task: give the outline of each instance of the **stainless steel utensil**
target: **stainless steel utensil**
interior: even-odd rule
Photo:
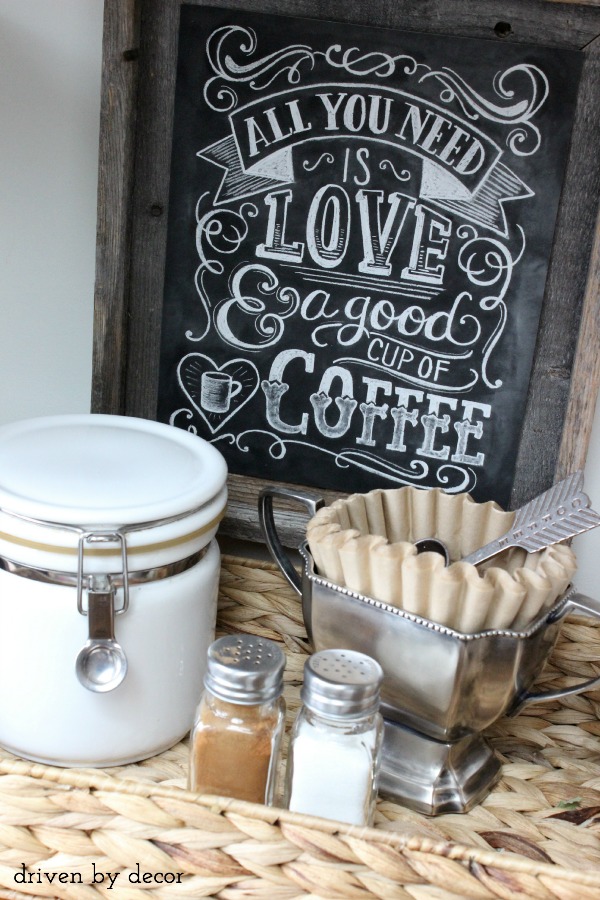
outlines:
[[[493,557],[509,547],[519,547],[533,553],[592,529],[600,524],[600,515],[592,509],[590,499],[583,491],[583,473],[578,471],[527,503],[517,511],[511,529],[503,535],[464,557],[460,561],[476,565]],[[436,552],[444,556],[447,566],[450,561],[447,545],[441,539],[432,537],[414,542],[418,553]]]
[[[448,550],[446,544],[442,540],[435,538],[426,538],[413,542],[418,555],[419,554],[427,552],[436,552],[444,557],[446,566],[450,565],[450,559]]]
[[[107,576],[93,576],[91,585],[88,591],[88,639],[76,658],[76,674],[81,684],[87,689],[94,692],[108,692],[119,686],[126,676],[128,665],[125,653],[115,638],[114,629],[114,591]]]
[[[505,534],[463,558],[464,562],[476,565],[490,558],[511,546],[520,547],[529,552],[537,552],[549,546],[574,537],[599,525],[600,515],[592,509],[590,499],[583,491],[583,471],[578,471],[550,488],[526,504],[516,512],[512,528]]]

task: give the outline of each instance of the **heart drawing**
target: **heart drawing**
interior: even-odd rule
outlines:
[[[179,384],[210,430],[214,434],[219,430],[251,399],[258,389],[260,378],[259,373],[255,365],[246,359],[238,358],[230,360],[219,367],[210,357],[194,351],[182,358],[177,369]]]

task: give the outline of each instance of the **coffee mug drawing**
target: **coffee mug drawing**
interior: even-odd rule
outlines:
[[[237,395],[242,389],[242,383],[235,380],[227,373],[218,370],[203,372],[201,379],[201,406],[204,411],[215,413],[227,413],[230,409],[231,399]]]

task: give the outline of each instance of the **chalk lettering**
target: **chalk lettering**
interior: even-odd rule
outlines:
[[[486,161],[484,146],[480,140],[467,132],[451,120],[430,109],[420,107],[407,101],[406,116],[395,136],[399,139],[433,157],[437,157],[462,175],[473,175],[483,167]]]

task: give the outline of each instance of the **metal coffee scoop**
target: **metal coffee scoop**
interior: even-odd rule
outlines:
[[[94,692],[108,692],[117,687],[126,676],[128,665],[124,650],[116,640],[114,632],[114,601],[115,591],[110,582],[109,575],[93,575],[88,593],[88,639],[76,658],[76,674],[81,684],[87,689]]]
[[[583,491],[583,471],[578,471],[533,499],[516,511],[512,527],[503,535],[464,557],[461,561],[476,565],[513,546],[522,548],[529,552],[537,552],[556,543],[567,540],[600,525],[600,515],[591,508],[591,500]],[[450,563],[448,549],[444,542],[436,538],[428,538],[414,542],[418,553],[433,551],[444,555],[446,566]]]

